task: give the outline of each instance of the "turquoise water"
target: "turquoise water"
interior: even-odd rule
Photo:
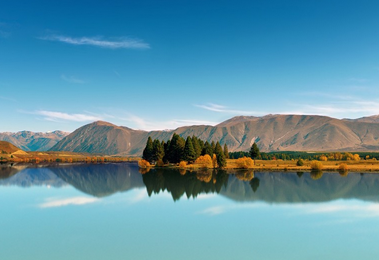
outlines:
[[[250,172],[239,172],[235,175],[222,172],[188,172],[184,174],[174,170],[152,170],[142,175],[135,164],[102,164],[98,165],[75,165],[32,168],[0,166],[0,259],[359,259],[376,259],[379,252],[377,245],[379,234],[379,175],[351,173],[344,177],[334,173],[313,174],[308,173]]]

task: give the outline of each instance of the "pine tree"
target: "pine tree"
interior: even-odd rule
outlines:
[[[145,149],[143,151],[143,159],[148,161],[151,162],[152,162],[153,150],[153,142],[151,137],[149,136],[147,141]]]
[[[188,163],[192,163],[196,158],[196,153],[192,143],[192,139],[189,137],[187,137],[184,149],[184,160],[188,162]]]
[[[224,144],[224,154],[226,159],[229,159],[229,155],[228,148],[226,144]]]
[[[201,154],[203,155],[208,154],[212,159],[213,154],[213,150],[211,146],[207,140],[204,145],[204,147]]]
[[[217,142],[215,146],[214,154],[215,153],[217,157],[217,163],[219,168],[224,168],[226,165],[226,161],[224,153],[221,146],[219,142]]]
[[[164,154],[163,161],[164,163],[168,163],[169,161],[169,155],[170,149],[169,151],[171,141],[169,139],[164,145]]]
[[[251,147],[250,152],[250,156],[252,159],[256,159],[260,157],[260,152],[258,147],[256,143],[254,142],[252,146]]]
[[[177,134],[175,132],[171,140],[169,148],[169,156],[168,160],[172,163],[178,163],[183,160],[183,155],[185,143],[185,140]]]
[[[195,159],[199,157],[201,155],[201,151],[202,151],[199,143],[199,139],[194,136],[192,136],[192,144],[195,151],[196,157]]]
[[[162,160],[164,156],[164,149],[158,139],[155,139],[153,143],[152,162],[153,161],[155,161]]]
[[[214,154],[215,152],[215,143],[213,140],[211,143],[211,147]]]

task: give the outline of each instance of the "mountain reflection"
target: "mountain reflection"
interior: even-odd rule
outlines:
[[[172,169],[153,169],[140,173],[137,165],[133,163],[125,163],[123,164],[88,164],[56,166],[48,166],[40,168],[33,168],[4,166],[0,167],[0,186],[16,186],[27,187],[39,185],[58,187],[70,185],[83,192],[96,197],[109,196],[118,192],[125,192],[132,189],[145,187],[148,195],[153,196],[162,192],[170,193],[174,201],[184,198],[196,198],[201,194],[217,194],[236,201],[263,201],[269,203],[288,203],[321,202],[339,199],[354,199],[374,201],[379,201],[379,174],[340,173],[302,172],[293,173],[287,172],[268,172],[238,171],[228,172],[220,170],[196,171],[191,172]]]

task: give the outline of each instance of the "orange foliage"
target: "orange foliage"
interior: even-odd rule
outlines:
[[[201,167],[202,168],[212,168],[213,164],[212,158],[207,154],[206,155],[198,157],[195,162],[195,164],[199,164]]]
[[[327,161],[328,159],[325,155],[321,155],[319,159],[321,160],[319,161]]]
[[[245,168],[243,169],[252,168],[254,166],[254,162],[251,158],[247,157],[242,157],[244,158],[240,158],[236,160],[236,165],[237,163],[238,168]]]
[[[138,166],[141,168],[146,168],[151,167],[150,163],[147,161],[142,159],[142,161],[141,159],[138,163]]]
[[[183,169],[186,168],[187,164],[187,162],[183,161],[182,160],[179,164],[179,168]]]
[[[217,158],[216,154],[213,154],[212,161],[213,168],[217,168]]]

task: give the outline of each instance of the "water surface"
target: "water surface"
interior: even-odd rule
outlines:
[[[221,171],[181,172],[174,170],[154,170],[141,174],[136,164],[84,164],[80,165],[67,165],[32,168],[0,166],[0,259],[254,259],[375,259],[379,251],[376,245],[379,235],[379,175],[354,173],[342,176],[337,173],[304,173],[236,171],[232,174]]]

